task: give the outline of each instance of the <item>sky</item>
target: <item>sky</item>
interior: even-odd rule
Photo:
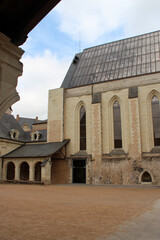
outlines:
[[[37,116],[42,120],[47,119],[48,105],[48,93],[49,89],[59,88],[62,83],[75,54],[82,51],[86,48],[142,34],[149,32],[160,30],[160,0],[73,0],[63,0],[28,34],[28,39],[21,47],[25,52],[21,60],[23,64],[23,74],[18,80],[17,90],[20,96],[20,100],[12,106],[14,117],[18,114],[22,117],[34,118]]]

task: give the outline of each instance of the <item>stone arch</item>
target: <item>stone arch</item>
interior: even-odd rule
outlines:
[[[152,183],[153,181],[153,177],[151,173],[147,170],[145,170],[140,174],[139,178],[139,182],[142,183]]]
[[[79,104],[77,104],[75,109],[76,117],[77,118],[79,119],[79,115],[78,115],[82,106],[84,107],[87,112],[87,107],[85,102],[82,100],[79,102],[77,103]]]
[[[117,101],[119,102],[120,106],[122,105],[122,101],[121,100],[117,95],[115,95],[110,99],[109,103],[109,107],[113,107],[114,102]]]
[[[14,180],[15,178],[15,164],[12,162],[8,162],[7,167],[6,179],[9,180]]]
[[[22,162],[20,166],[20,180],[27,181],[29,180],[29,164],[26,162]]]
[[[41,163],[43,162],[39,161],[35,164],[35,172],[34,177],[35,175],[35,181],[41,181]]]
[[[157,90],[153,89],[148,95],[147,98],[147,102],[150,104],[151,101],[154,95],[155,96],[159,99],[160,102],[160,94]]]

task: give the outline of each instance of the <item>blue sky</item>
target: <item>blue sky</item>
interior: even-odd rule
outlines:
[[[160,0],[72,0],[62,0],[30,33],[26,42],[20,47],[26,51],[21,60],[24,65],[23,72],[23,76],[19,78],[18,83],[17,90],[20,96],[21,100],[12,106],[14,115],[18,114],[24,117],[33,117],[37,116],[41,119],[47,119],[48,95],[48,89],[59,88],[74,56],[79,50],[79,43],[80,41],[81,51],[85,48],[141,34],[153,31],[159,30],[160,22]]]
[[[26,51],[25,55],[33,56],[38,55],[42,55],[44,51],[44,50],[48,49],[60,58],[63,58],[65,52],[65,55],[70,55],[75,53],[75,51],[78,51],[78,43],[77,43],[71,39],[70,38],[67,34],[60,32],[58,28],[59,22],[59,18],[57,12],[53,10],[53,11],[48,14],[35,28],[29,35],[29,37],[25,44],[21,47]],[[73,47],[74,44],[74,49]]]

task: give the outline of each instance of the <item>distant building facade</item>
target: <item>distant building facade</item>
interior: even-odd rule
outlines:
[[[49,183],[75,183],[98,184],[142,184],[140,183],[160,184],[160,71],[160,31],[158,31],[86,49],[81,53],[77,54],[74,58],[63,82],[61,88],[49,91],[48,117],[47,128],[47,137],[45,143],[34,142],[34,144],[30,142],[7,154],[2,156],[3,166],[2,171],[3,175],[2,179],[7,179],[8,163],[14,163],[18,159],[28,162],[30,169],[34,169],[32,173],[28,170],[31,182],[35,180],[36,173],[35,162],[40,160],[39,169],[44,178],[40,180]],[[18,174],[22,171],[17,169]],[[35,132],[40,127],[36,127]],[[27,156],[27,152],[31,153]]]

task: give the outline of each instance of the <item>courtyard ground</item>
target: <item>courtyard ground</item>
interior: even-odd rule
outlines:
[[[160,187],[137,187],[133,186],[129,187],[111,186],[72,185],[52,185],[48,186],[11,184],[0,184],[0,239],[3,240],[82,240],[98,240],[111,235],[115,233],[120,225],[135,219],[149,210],[152,209],[156,201],[160,200]]]

